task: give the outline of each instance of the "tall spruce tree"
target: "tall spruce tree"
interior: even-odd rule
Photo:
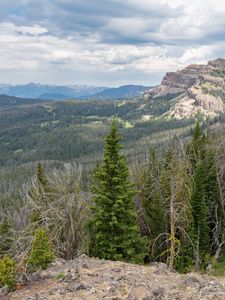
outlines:
[[[215,148],[209,143],[209,139],[202,132],[198,122],[195,127],[191,144],[189,146],[190,152],[189,150],[190,159],[192,163],[193,184],[192,201],[191,200],[192,210],[195,228],[195,241],[199,256],[199,260],[203,264],[198,263],[202,267],[204,267],[204,262],[206,257],[215,254],[216,251],[221,241],[224,224],[224,210],[221,199],[219,182],[218,177],[215,156]]]
[[[164,242],[164,237],[158,238],[161,234],[165,233],[168,220],[166,213],[166,202],[163,196],[163,192],[161,188],[161,175],[162,167],[159,161],[155,151],[151,151],[148,164],[144,171],[144,183],[142,205],[144,213],[144,221],[146,225],[149,229],[148,237],[149,241],[149,248],[148,258],[150,261],[155,259],[156,256],[158,256],[158,260],[165,262],[165,256],[159,256],[159,254],[166,250],[166,246]],[[155,241],[157,238],[157,244]],[[161,246],[164,244],[164,247]]]
[[[92,235],[90,246],[90,254],[100,258],[115,260],[120,260],[138,263],[142,263],[146,253],[146,241],[140,235],[138,226],[136,222],[136,214],[133,200],[134,190],[129,180],[128,167],[124,156],[118,152],[121,148],[120,141],[120,136],[115,122],[113,121],[110,132],[105,139],[104,154],[103,162],[97,166],[94,175],[94,181],[92,189],[94,194],[92,212],[92,218],[90,224]]]
[[[205,175],[203,162],[199,161],[197,165],[196,172],[194,178],[194,184],[191,203],[192,205],[192,213],[194,221],[195,235],[196,245],[199,252],[200,259],[203,263],[205,258],[210,252],[210,241],[209,232],[208,219],[209,213],[206,195],[205,188],[204,175]]]
[[[205,186],[205,190],[207,202],[209,209],[209,216],[208,220],[210,232],[211,246],[211,250],[213,254],[218,248],[224,237],[224,232],[223,234],[224,228],[224,208],[221,195],[217,168],[216,164],[215,149],[210,149],[205,153],[204,162],[205,175],[204,178]]]
[[[155,153],[151,155],[149,163],[145,171],[145,182],[143,200],[142,202],[145,215],[145,221],[150,230],[149,238],[150,246],[149,259],[166,262],[171,268],[174,267],[182,271],[185,271],[192,267],[193,253],[193,247],[190,242],[192,223],[190,199],[191,180],[189,172],[190,164],[183,152],[178,139],[174,138],[171,150],[164,154],[160,162],[157,159]]]
[[[201,123],[197,122],[194,129],[191,143],[188,144],[187,149],[187,153],[189,156],[192,166],[193,170],[193,174],[194,174],[196,170],[196,166],[198,162],[198,161],[202,159],[204,155],[205,146],[206,142],[206,138],[204,134],[203,134],[201,130],[200,124]]]

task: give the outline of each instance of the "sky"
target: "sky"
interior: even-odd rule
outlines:
[[[0,83],[20,84],[30,82],[37,82],[49,84],[84,84],[98,86],[116,86],[133,83],[133,84],[154,85],[159,84],[165,72],[174,71],[192,63],[205,63],[210,60],[220,57],[225,58],[225,0],[219,0],[62,0],[0,0]]]

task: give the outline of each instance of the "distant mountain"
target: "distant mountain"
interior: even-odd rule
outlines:
[[[22,85],[12,85],[0,84],[0,94],[4,94],[17,97],[24,98],[30,98],[52,100],[82,99],[114,99],[131,98],[139,96],[143,94],[143,92],[150,88],[145,86],[139,85],[127,85],[121,86],[117,88],[99,87],[88,86],[84,85],[72,85],[68,86],[64,85],[59,86],[55,85],[45,85],[37,83],[29,83]]]
[[[116,88],[109,88],[93,95],[87,98],[104,99],[119,99],[126,98],[124,99],[133,98],[142,95],[145,91],[149,89],[150,87],[139,85],[126,85]]]
[[[56,100],[67,100],[73,98],[80,98],[76,96],[77,97],[71,96],[73,95],[69,96],[67,94],[53,93],[45,93],[41,95],[37,98],[39,99]]]
[[[73,85],[69,86],[61,85],[63,86],[51,85],[46,85],[35,83],[30,83],[22,85],[8,85],[0,84],[0,94],[6,94],[10,96],[14,96],[24,98],[36,98],[54,100],[62,100],[74,98],[78,98],[83,96],[88,97],[92,95],[103,91],[107,89],[106,87],[97,87],[82,85]]]

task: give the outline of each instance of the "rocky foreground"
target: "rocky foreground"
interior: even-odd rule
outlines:
[[[92,300],[100,299],[117,300],[123,299],[132,300],[159,300],[167,299],[176,300],[221,299],[225,300],[225,283],[224,278],[216,278],[192,273],[187,275],[183,275],[170,271],[165,264],[156,263],[148,266],[141,266],[129,264],[121,262],[106,261],[92,258],[83,255],[72,261],[67,261],[57,260],[48,270],[39,272],[33,275],[29,282],[25,285],[18,286],[18,290],[9,294],[4,296],[0,296],[2,300],[11,299],[20,300],[42,300],[46,299],[53,300],[67,299]]]

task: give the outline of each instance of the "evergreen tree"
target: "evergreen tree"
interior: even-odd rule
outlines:
[[[210,243],[209,230],[208,221],[209,213],[206,195],[205,188],[205,172],[203,162],[199,161],[197,167],[196,172],[194,178],[194,184],[192,196],[192,213],[194,221],[195,235],[196,241],[199,251],[200,261],[204,261],[206,255],[210,253]]]
[[[224,208],[222,202],[218,177],[218,173],[216,165],[215,153],[214,149],[210,149],[205,153],[204,164],[205,174],[204,178],[205,186],[205,190],[207,202],[209,209],[209,216],[208,220],[210,232],[210,236],[212,247],[212,251],[214,254],[221,242],[222,242],[224,226]]]
[[[37,172],[36,170],[37,178],[38,182],[41,186],[46,187],[48,186],[48,182],[45,174],[44,169],[41,163],[38,163],[37,166]]]
[[[32,245],[32,247],[31,252],[27,260],[28,264],[32,271],[34,271],[38,269],[38,268],[45,269],[46,269],[53,260],[54,259],[54,255],[51,249],[51,246],[46,232],[45,229],[41,228],[36,231]]]
[[[192,140],[190,144],[188,144],[187,148],[187,152],[189,156],[190,160],[192,164],[194,174],[196,166],[198,162],[198,161],[202,159],[204,155],[204,151],[206,142],[207,142],[206,137],[202,132],[201,129],[200,124],[201,123],[197,122],[194,129],[192,137]]]
[[[197,248],[199,252],[199,257],[202,262],[204,262],[204,257],[214,255],[223,239],[224,221],[224,208],[222,202],[215,156],[215,150],[212,144],[210,146],[210,140],[201,131],[199,123],[197,123],[194,130],[191,144],[188,146],[190,158],[192,165],[193,183],[192,202],[192,212],[195,225],[195,240]]]
[[[150,230],[150,236],[148,237],[150,242],[149,253],[150,254],[149,259],[152,260],[156,259],[165,263],[168,255],[161,255],[162,253],[166,253],[165,233],[167,232],[168,224],[168,215],[167,211],[168,205],[168,201],[170,194],[170,187],[169,183],[170,179],[169,163],[168,162],[171,158],[170,153],[166,153],[165,158],[166,163],[162,162],[163,161],[159,162],[156,156],[156,153],[152,152],[150,159],[149,164],[145,172],[145,192],[143,202],[143,207],[145,214],[145,219]]]
[[[42,194],[43,200],[46,199],[51,199],[51,194],[52,190],[45,173],[45,171],[41,163],[38,163],[37,167],[36,172],[37,181],[39,186],[39,192]]]
[[[160,185],[160,165],[157,159],[155,151],[151,153],[150,158],[149,164],[145,171],[145,175],[144,180],[145,180],[143,205],[145,212],[145,217],[150,229],[151,235],[157,237],[161,233],[165,231],[165,221],[164,217],[165,213],[165,203],[162,203]]]
[[[113,121],[110,132],[105,139],[104,154],[104,158],[103,163],[98,166],[95,172],[94,177],[95,181],[93,185],[93,189],[94,194],[92,211],[93,215],[90,223],[93,240],[90,245],[90,254],[101,258],[115,260],[121,260],[138,263],[142,263],[146,252],[146,241],[140,236],[139,229],[136,222],[136,214],[133,200],[134,192],[133,188],[129,180],[128,168],[126,162],[125,157],[118,152],[121,148],[120,141],[120,136],[116,125]]]
[[[145,169],[144,174],[144,191],[142,203],[143,208],[144,212],[144,217],[145,223],[149,230],[148,238],[150,243],[149,252],[149,260],[154,260],[158,255],[166,250],[166,246],[164,242],[163,236],[160,238],[158,238],[161,234],[165,233],[168,221],[166,210],[166,202],[163,193],[161,184],[162,178],[162,166],[158,160],[157,156],[155,151],[151,151],[148,165]],[[165,257],[159,256],[158,260],[165,262]],[[155,243],[156,238],[158,243]],[[164,244],[164,247],[161,245]]]
[[[189,171],[190,164],[185,154],[183,154],[179,141],[174,137],[172,149],[164,154],[160,162],[156,158],[155,152],[151,156],[150,161],[145,173],[145,192],[143,200],[143,207],[145,214],[145,219],[150,230],[150,234],[148,237],[150,241],[150,260],[159,260],[167,263],[171,267],[175,267],[181,271],[185,271],[191,268],[193,259],[193,246],[190,241],[192,224],[190,198],[191,182]]]

